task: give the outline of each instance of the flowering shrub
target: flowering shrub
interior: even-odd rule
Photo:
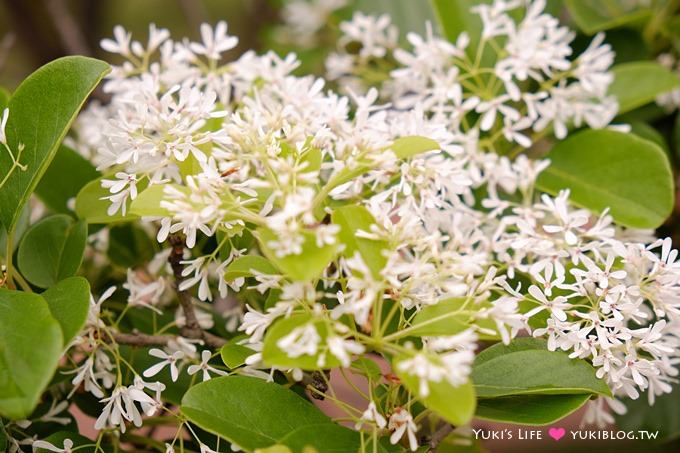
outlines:
[[[670,238],[658,239],[653,232],[672,212],[674,187],[668,158],[655,142],[636,136],[621,114],[655,100],[669,109],[677,108],[678,77],[660,64],[647,62],[613,65],[615,54],[600,32],[577,52],[573,32],[545,10],[545,1],[497,1],[469,9],[480,29],[458,30],[443,1],[436,1],[446,39],[437,35],[429,24],[424,36],[410,32],[404,45],[389,17],[358,13],[341,25],[337,48],[328,55],[326,78],[296,74],[297,57],[250,51],[225,64],[221,55],[238,44],[224,22],[201,26],[201,42],[174,41],[168,30],[150,26],[146,44],[135,40],[120,26],[100,45],[120,62],[113,66],[79,56],[54,61],[32,75],[12,95],[1,119],[0,215],[6,231],[0,311],[0,435],[13,452],[29,446],[55,451],[134,445],[162,451],[302,451],[306,445],[321,451],[398,451],[434,448],[445,438],[464,441],[472,417],[525,424],[549,424],[586,405],[585,422],[603,426],[627,410],[623,400],[645,398],[651,406],[676,383],[680,328],[680,266]],[[321,1],[288,7],[289,33],[313,42],[326,17],[346,2]],[[72,403],[95,418],[96,444],[77,434],[66,410]],[[70,126],[82,103],[101,78],[109,103],[90,103]],[[160,441],[137,433],[144,426],[172,426],[174,435]],[[335,421],[304,400],[312,398],[336,406]],[[33,192],[53,214],[35,221]],[[299,20],[301,10],[316,20]]]

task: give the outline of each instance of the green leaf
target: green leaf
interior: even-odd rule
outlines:
[[[90,162],[75,151],[61,144],[54,158],[39,182],[35,190],[36,195],[49,207],[54,211],[60,213],[71,213],[72,209],[68,207],[69,200],[76,197],[79,191],[90,181],[99,177],[99,173]]]
[[[615,414],[616,424],[619,429],[624,430],[647,430],[651,432],[659,431],[659,435],[657,440],[665,441],[680,438],[680,411],[677,410],[680,405],[680,386],[675,385],[671,393],[661,395],[656,397],[653,407],[649,405],[646,395],[644,395],[635,400],[626,400],[625,404],[627,408],[627,412],[622,415]]]
[[[651,11],[646,8],[640,8],[633,2],[626,2],[618,0],[590,0],[586,1],[582,0],[566,0],[566,5],[574,21],[582,31],[588,34],[594,34],[600,31],[611,29],[636,22],[640,22],[644,21],[650,17]]]
[[[340,361],[326,349],[326,339],[328,336],[330,328],[324,319],[314,317],[307,313],[294,313],[290,317],[277,320],[268,330],[265,336],[262,351],[262,359],[265,364],[282,368],[299,368],[305,370],[315,370],[335,367],[340,365]],[[290,357],[287,353],[287,351],[280,348],[277,343],[280,339],[288,335],[295,329],[308,324],[313,324],[320,338],[319,349],[315,355],[303,355],[296,357]],[[320,363],[319,358],[324,353],[324,359]]]
[[[666,154],[670,159],[670,150],[665,138],[657,129],[642,121],[631,121],[630,124],[632,133],[641,138],[652,142],[659,146]]]
[[[305,425],[294,430],[279,440],[278,442],[289,447],[293,452],[302,452],[305,447],[314,447],[318,452],[329,453],[339,453],[356,452],[360,451],[361,442],[360,435],[358,432],[336,424],[327,423]]]
[[[275,266],[270,261],[263,257],[258,255],[246,255],[235,259],[232,263],[230,263],[225,270],[224,279],[227,281],[232,281],[237,278],[246,277],[250,277],[254,275],[253,271],[268,275],[275,275],[279,273]]]
[[[351,257],[358,251],[373,275],[374,278],[381,279],[381,273],[387,261],[387,259],[384,253],[388,246],[387,241],[379,240],[373,240],[356,236],[359,230],[370,232],[370,226],[376,223],[374,218],[371,214],[365,207],[356,205],[349,205],[336,209],[332,214],[331,219],[334,224],[340,226],[339,239],[345,246],[343,253],[346,257]]]
[[[549,351],[545,341],[531,338],[517,338],[509,345],[497,344],[481,352],[476,358],[471,375],[478,398],[495,398],[504,396],[542,394],[595,394],[611,396],[611,391],[604,381],[596,377],[594,368],[583,359],[571,359],[565,351]]]
[[[11,94],[8,90],[1,86],[0,87],[0,115],[2,115],[2,110],[4,110],[8,105],[11,95]]]
[[[466,383],[455,387],[445,379],[439,382],[428,381],[429,393],[426,397],[420,396],[420,379],[415,375],[399,370],[398,363],[410,357],[403,355],[395,357],[393,369],[402,382],[404,386],[414,394],[428,408],[434,411],[447,421],[456,426],[466,424],[474,415],[476,403],[475,390],[471,382]]]
[[[319,248],[316,244],[316,236],[314,232],[309,231],[305,231],[301,233],[304,237],[304,241],[302,245],[302,253],[295,255],[287,255],[279,258],[271,247],[270,242],[279,240],[274,232],[267,228],[262,227],[257,229],[255,235],[259,242],[262,253],[285,275],[289,276],[292,280],[303,281],[308,281],[319,277],[325,269],[335,257],[337,253],[337,244],[327,245]]]
[[[566,188],[571,190],[570,200],[575,204],[599,213],[609,206],[612,217],[621,225],[637,228],[655,228],[662,224],[672,211],[674,196],[672,174],[667,157],[657,145],[634,135],[608,130],[585,130],[557,143],[547,155],[552,164],[538,177],[537,187],[553,195]]]
[[[570,394],[568,395],[530,395],[484,399],[478,401],[475,417],[488,420],[530,425],[544,425],[553,423],[576,411],[589,400],[590,394]]]
[[[87,238],[87,224],[83,221],[75,222],[71,216],[59,214],[44,219],[31,227],[24,236],[18,250],[18,268],[30,283],[42,288],[47,288],[67,277],[74,275],[80,266],[82,260]]]
[[[139,217],[150,216],[158,216],[162,217],[171,215],[167,209],[161,207],[161,202],[164,198],[164,191],[167,184],[155,184],[138,194],[138,195],[130,204],[130,213]],[[178,185],[171,185],[178,190],[185,192],[187,192],[188,188]]]
[[[482,27],[482,23],[479,15],[471,11],[471,8],[482,2],[478,0],[430,0],[435,10],[437,20],[444,36],[451,42],[456,42],[456,41],[461,32],[466,32],[470,35],[472,48],[476,48],[480,37]]]
[[[58,322],[52,317],[46,301],[40,296],[36,294],[0,289],[0,415],[12,419],[26,418],[36,406],[43,391],[50,381],[56,369],[62,350],[62,333]]]
[[[41,294],[48,304],[52,316],[59,322],[63,337],[63,342],[64,346],[68,345],[73,338],[81,331],[85,324],[88,315],[90,295],[90,287],[88,281],[81,277],[70,277],[59,282]]]
[[[42,67],[25,79],[14,93],[9,102],[10,114],[6,130],[9,147],[17,154],[20,142],[25,146],[19,162],[27,166],[25,172],[16,167],[0,192],[0,219],[8,231],[13,229],[19,214],[47,168],[76,115],[89,95],[99,82],[110,70],[109,65],[99,60],[77,56],[69,56],[51,62]],[[0,175],[6,175],[13,164],[7,152],[0,154]]]
[[[399,159],[406,159],[428,151],[439,150],[440,146],[436,141],[422,136],[407,136],[396,139],[387,149],[392,150]]]
[[[247,358],[255,353],[255,351],[245,346],[234,343],[229,343],[221,347],[220,354],[224,364],[230,369],[234,369],[244,365]]]
[[[443,300],[434,305],[430,305],[426,306],[415,315],[408,330],[410,336],[441,336],[454,335],[466,330],[469,326],[467,323],[468,315],[458,313],[466,298],[452,298]]]
[[[639,61],[619,64],[613,67],[612,72],[615,78],[609,88],[609,94],[616,96],[619,104],[619,114],[624,113],[653,101],[657,95],[670,91],[680,85],[680,77],[658,63],[651,61]]]
[[[181,410],[188,419],[203,429],[220,436],[248,451],[273,445],[290,433],[303,426],[331,423],[329,418],[313,405],[294,392],[274,383],[269,383],[257,378],[242,376],[217,377],[189,388],[182,401]]]
[[[106,224],[136,220],[140,217],[130,212],[129,213],[130,199],[126,203],[127,208],[126,215],[122,215],[122,210],[118,210],[115,214],[110,216],[107,212],[111,203],[103,198],[111,195],[109,191],[101,186],[102,179],[107,179],[107,177],[102,177],[89,182],[78,193],[76,197],[76,213],[79,218],[85,220],[89,224]]]

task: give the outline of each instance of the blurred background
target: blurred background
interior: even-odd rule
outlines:
[[[303,60],[299,72],[323,75],[325,57],[335,49],[340,23],[357,11],[376,14],[386,12],[400,29],[402,40],[408,31],[424,32],[426,21],[435,22],[428,0],[0,0],[0,86],[12,90],[29,74],[43,64],[61,56],[76,54],[92,56],[111,61],[113,57],[99,48],[100,39],[111,36],[114,25],[122,24],[136,39],[145,40],[150,22],[169,29],[175,39],[188,38],[198,41],[200,23],[227,20],[230,34],[239,37],[239,45],[226,58],[235,58],[250,49],[260,52],[270,50],[283,54],[294,51]],[[665,54],[675,56],[670,65],[677,72],[680,49],[680,0],[548,0],[548,10],[578,32],[574,48],[585,49],[596,30],[606,30],[608,41],[616,51],[616,63],[647,59],[656,59]],[[628,415],[616,421],[623,430],[661,430],[664,442],[601,441],[579,442],[568,441],[568,436],[557,442],[547,437],[547,428],[542,428],[544,440],[484,441],[464,450],[443,445],[441,451],[485,451],[624,452],[644,449],[645,453],[680,451],[680,390],[657,401],[654,411],[650,411],[645,401],[630,402]],[[667,110],[653,102],[617,119],[615,123],[626,122],[632,124],[635,133],[658,143],[665,150],[677,176],[680,165],[680,120],[677,110]],[[680,243],[680,210],[677,206],[674,213],[658,234],[673,236],[676,248]],[[583,414],[576,414],[559,425],[576,430]],[[475,426],[495,430],[514,427],[488,424],[480,421]],[[451,0],[465,7],[479,2],[472,0]],[[105,100],[105,94],[98,92],[94,95]]]

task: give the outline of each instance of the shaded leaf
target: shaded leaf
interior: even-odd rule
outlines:
[[[44,219],[29,228],[21,241],[18,251],[18,268],[30,283],[42,288],[50,287],[59,281],[76,273],[82,261],[87,238],[87,224],[83,221],[74,221],[72,217],[62,214],[58,214]]]
[[[0,289],[0,415],[14,420],[26,418],[36,406],[43,391],[50,381],[56,369],[62,350],[62,334],[59,324],[51,314],[46,301],[37,294]]]

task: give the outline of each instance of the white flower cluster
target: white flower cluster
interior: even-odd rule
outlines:
[[[248,223],[272,234],[266,244],[279,259],[302,254],[308,239],[318,247],[339,243],[338,227],[322,220],[325,202],[363,204],[373,216],[376,223],[356,236],[388,245],[385,266],[376,274],[358,253],[332,262],[321,279],[323,293],[312,282],[290,281],[283,276],[255,272],[255,290],[279,296],[264,312],[249,308],[239,328],[249,336],[248,347],[260,352],[265,332],[273,321],[304,307],[331,324],[349,314],[360,331],[369,332],[375,301],[391,299],[400,310],[415,312],[454,297],[466,300],[459,312],[468,317],[471,329],[453,337],[425,337],[422,348],[399,366],[420,380],[420,396],[427,396],[431,383],[463,384],[468,377],[478,335],[494,336],[507,343],[521,331],[548,339],[548,348],[591,360],[616,395],[635,397],[646,390],[651,403],[675,381],[680,343],[680,264],[669,240],[656,240],[650,232],[625,230],[616,226],[606,212],[598,217],[571,205],[566,190],[554,197],[533,190],[537,176],[549,163],[487,152],[532,145],[532,131],[543,134],[551,128],[562,139],[572,126],[606,127],[616,112],[616,101],[606,96],[613,53],[598,35],[585,52],[570,61],[572,33],[543,11],[544,2],[497,1],[476,8],[484,24],[480,49],[470,49],[470,39],[463,34],[454,45],[429,34],[424,38],[410,33],[411,51],[397,48],[396,30],[387,19],[358,15],[343,27],[345,48],[360,42],[358,54],[338,54],[328,64],[336,75],[360,74],[358,60],[378,60],[390,53],[400,65],[387,72],[380,91],[375,88],[347,97],[325,89],[323,79],[290,75],[298,63],[295,58],[248,52],[232,63],[221,64],[220,55],[237,44],[224,23],[201,27],[203,42],[171,41],[168,32],[151,27],[148,45],[141,45],[120,29],[101,45],[127,59],[110,76],[104,88],[113,95],[109,105],[90,107],[77,122],[79,146],[103,170],[114,175],[102,183],[110,192],[111,214],[126,210],[129,202],[151,186],[162,185],[158,240],[181,230],[194,255],[187,263],[181,290],[197,285],[200,300],[211,300],[215,279],[221,297],[246,285],[244,278],[225,281],[224,270],[235,258],[255,252],[238,237]],[[366,348],[348,332],[340,331],[324,340],[311,324],[295,329],[277,342],[293,358],[328,351],[344,365]],[[402,160],[389,148],[397,138],[414,135],[429,137],[441,148]],[[163,284],[141,285],[131,274],[128,284],[136,304],[154,306],[163,292]],[[415,424],[407,411],[395,411],[388,421],[395,442],[405,434],[415,450]],[[164,361],[144,375],[174,366],[184,353],[156,350],[153,354]],[[197,238],[217,236],[215,253],[201,254]],[[498,55],[496,66],[485,69],[478,64],[487,49]],[[383,426],[387,421],[373,408],[363,418]],[[135,412],[107,415],[110,425],[123,418],[137,420]],[[262,366],[259,352],[246,361],[252,374]],[[193,371],[209,371],[207,355]],[[509,11],[520,8],[524,18],[514,21]]]
[[[531,146],[530,131],[553,131],[557,138],[565,138],[568,125],[601,128],[609,124],[618,110],[614,96],[607,96],[607,89],[614,77],[607,71],[613,62],[614,55],[603,34],[597,35],[586,50],[575,58],[570,44],[575,35],[555,18],[544,12],[545,0],[530,2],[501,0],[489,5],[482,4],[472,9],[481,17],[483,25],[480,42],[475,46],[471,45],[471,37],[463,32],[454,44],[434,36],[429,25],[425,37],[410,32],[407,37],[413,48],[410,52],[397,46],[394,26],[389,23],[389,17],[368,18],[357,12],[351,22],[342,28],[344,34],[340,44],[351,42],[359,45],[359,52],[349,53],[343,45],[340,52],[330,56],[327,62],[329,78],[356,89],[379,81],[384,82],[384,96],[400,109],[421,108],[445,124],[452,133],[470,135],[473,131],[481,137],[489,135],[491,143],[482,140],[481,146],[489,150],[497,149],[492,144],[500,133],[507,141],[525,148]],[[375,67],[390,66],[387,52],[397,63],[387,79],[375,76]],[[525,9],[523,18],[517,22],[509,15],[519,8]],[[495,63],[492,67],[484,61],[493,54]]]

